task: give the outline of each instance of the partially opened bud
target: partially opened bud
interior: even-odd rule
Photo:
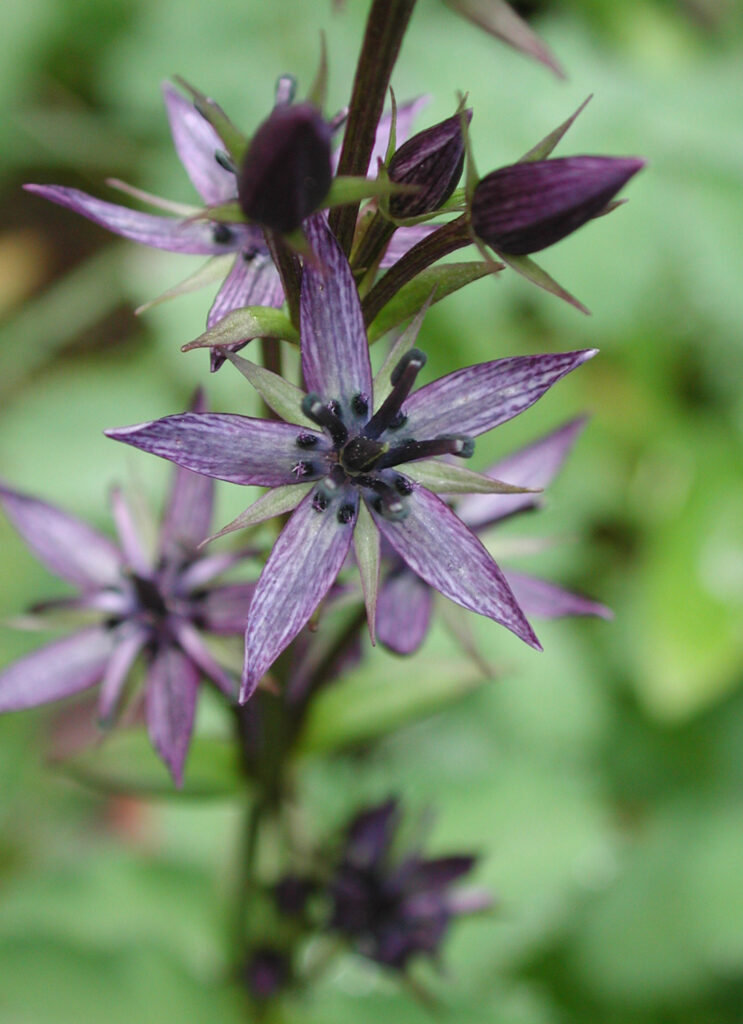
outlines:
[[[282,233],[288,233],[298,228],[304,219],[316,209],[329,190],[332,176],[330,152],[331,128],[312,104],[302,103],[295,105],[281,105],[276,107],[255,133],[247,149],[238,173],[238,199],[242,210],[247,217],[263,226]]]
[[[524,255],[541,250],[565,237],[602,212],[608,203],[632,176],[644,166],[644,161],[636,158],[618,158],[591,156],[572,157],[519,163],[498,169],[484,177],[475,188],[471,209],[471,221],[474,232],[495,250],[507,254]]]
[[[392,157],[388,170],[390,180],[395,183],[418,186],[418,192],[391,196],[389,202],[390,215],[397,218],[413,217],[436,211],[451,196],[461,176],[464,160],[464,144],[461,128],[461,115],[457,114],[415,135],[400,147]],[[469,124],[473,111],[467,110],[464,114]]]

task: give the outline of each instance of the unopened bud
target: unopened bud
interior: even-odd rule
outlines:
[[[574,231],[601,212],[628,180],[644,166],[644,161],[636,158],[617,158],[593,156],[574,157],[519,163],[501,168],[485,176],[475,188],[471,209],[471,221],[474,232],[495,250],[506,254],[523,255],[539,251],[553,244]]]
[[[391,195],[389,202],[389,213],[396,218],[414,217],[433,212],[440,208],[452,194],[461,176],[464,160],[464,144],[461,127],[461,116],[465,116],[469,124],[472,116],[472,110],[466,110],[463,115],[457,114],[415,135],[400,147],[393,156],[388,169],[390,179],[393,183],[418,186],[418,191],[405,194]]]
[[[282,233],[290,233],[301,225],[302,221],[316,209],[329,190],[332,176],[330,150],[331,130],[319,112],[312,104],[302,103],[295,105],[281,105],[276,107],[255,133],[247,149],[238,174],[238,197],[241,209],[247,217],[263,226]]]

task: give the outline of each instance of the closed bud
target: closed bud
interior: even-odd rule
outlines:
[[[461,176],[464,162],[464,144],[461,127],[461,115],[457,114],[415,135],[400,147],[392,157],[388,170],[390,179],[393,183],[418,186],[418,191],[405,194],[391,195],[389,202],[389,213],[396,218],[414,217],[433,212],[440,208],[452,194]],[[469,123],[472,116],[472,110],[465,110],[464,115]]]
[[[308,102],[295,105],[281,105],[276,107],[255,133],[247,149],[238,173],[238,198],[241,209],[248,218],[270,229],[283,233],[289,233],[298,228],[304,219],[316,209],[329,190],[332,176],[330,151],[331,137],[330,127],[315,107]]]
[[[519,163],[501,168],[485,176],[475,188],[471,209],[471,224],[476,235],[497,251],[507,254],[524,255],[544,249],[576,230],[589,220],[600,214],[615,195],[645,163],[640,159],[591,156],[572,157]]]

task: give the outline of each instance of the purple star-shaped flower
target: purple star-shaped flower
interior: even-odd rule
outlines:
[[[377,612],[377,636],[384,645],[401,654],[411,654],[422,645],[430,623],[433,593],[430,586],[408,569],[404,561],[390,551],[392,565],[380,588]],[[494,464],[484,474],[489,477],[533,490],[546,488],[560,470],[585,422],[583,418],[567,423],[552,433]],[[610,619],[611,611],[601,604],[535,577],[507,569],[504,575],[525,614],[548,618],[578,615],[592,615]],[[477,494],[468,496],[454,506],[460,519],[478,535],[505,520],[540,506],[540,495],[527,492],[519,494]]]
[[[398,468],[408,462],[437,469],[442,455],[470,456],[475,437],[516,416],[539,399],[555,382],[594,354],[594,350],[502,359],[458,370],[410,394],[425,359],[417,349],[408,349],[388,377],[383,373],[373,380],[359,298],[348,263],[322,216],[315,216],[304,225],[317,262],[305,266],[301,291],[302,371],[309,391],[307,395],[278,378],[284,393],[292,392],[294,422],[267,421],[234,415],[188,413],[107,432],[109,436],[171,460],[187,468],[228,481],[281,489],[258,500],[252,522],[294,509],[263,570],[252,601],[246,629],[246,659],[241,699],[246,700],[273,662],[307,622],[337,576],[353,544],[360,565],[372,634],[374,629],[381,535],[418,576],[459,604],[503,624],[532,647],[541,647],[504,576],[480,541],[437,495]],[[485,478],[463,471],[476,485]]]
[[[170,770],[176,783],[180,784],[193,726],[199,678],[206,675],[230,697],[235,697],[235,682],[210,655],[200,633],[240,634],[244,628],[254,583],[237,583],[211,587],[211,581],[241,557],[233,553],[199,555],[197,547],[210,530],[214,483],[206,477],[178,468],[169,497],[154,557],[149,557],[130,508],[119,490],[112,494],[113,514],[121,546],[65,511],[0,485],[0,504],[34,553],[50,570],[78,588],[79,595],[41,604],[38,610],[60,607],[100,613],[101,622],[50,644],[10,665],[0,673],[0,711],[20,710],[69,696],[101,682],[98,714],[104,723],[114,716],[130,670],[140,653],[148,664],[145,683],[146,719],[152,743]],[[204,409],[201,400],[194,407]]]

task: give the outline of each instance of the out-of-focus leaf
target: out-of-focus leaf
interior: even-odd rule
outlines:
[[[503,0],[444,0],[450,7],[472,22],[500,40],[549,67],[559,77],[564,77],[564,72],[551,52],[524,20]]]
[[[235,309],[209,329],[192,341],[182,346],[184,352],[199,348],[224,346],[260,337],[275,338],[295,342],[299,339],[298,332],[289,319],[278,310],[269,307],[253,306]]]

